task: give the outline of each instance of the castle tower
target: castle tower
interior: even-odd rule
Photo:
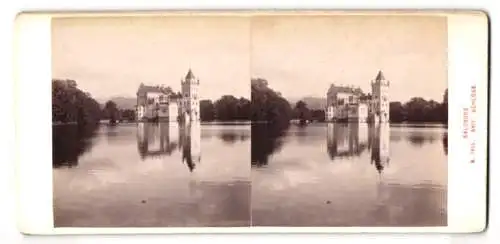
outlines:
[[[199,88],[199,79],[196,78],[190,68],[185,78],[181,82],[181,88],[182,96],[180,109],[181,113],[180,115],[186,120],[191,121],[200,121],[200,113],[199,94],[198,96]]]
[[[390,121],[389,112],[389,87],[390,81],[386,80],[382,72],[383,71],[379,71],[375,79],[371,81],[372,92],[371,115],[376,123],[387,123]]]

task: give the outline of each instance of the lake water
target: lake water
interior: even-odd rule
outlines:
[[[305,127],[293,126],[286,129],[274,128],[268,125],[252,125],[252,225],[257,226],[430,226],[447,225],[447,129],[442,127],[379,126],[359,125],[355,124],[311,124]]]
[[[174,123],[140,124],[101,125],[97,128],[80,128],[74,125],[53,126],[54,221],[56,227],[160,227],[299,226],[426,226],[447,225],[447,129],[439,126],[372,126],[353,124],[311,124],[304,127],[295,126],[285,127],[257,124],[194,124],[185,127]]]
[[[215,124],[203,125],[180,126],[175,123],[155,124],[142,123],[120,125],[113,127],[102,125],[96,129],[78,128],[74,125],[54,126],[53,141],[54,220],[56,227],[124,227],[245,226],[250,225],[250,169],[249,165],[250,151],[250,125],[219,125]]]

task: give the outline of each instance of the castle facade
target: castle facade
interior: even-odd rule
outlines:
[[[141,83],[137,92],[137,102],[136,109],[137,121],[143,122],[152,121],[163,121],[182,122],[199,121],[200,117],[199,98],[198,93],[200,84],[199,79],[195,77],[193,73],[190,69],[185,77],[181,81],[181,92],[175,93],[170,87],[158,86],[149,86]]]
[[[389,114],[389,81],[385,79],[382,71],[379,71],[375,79],[371,81],[371,93],[366,94],[359,88],[331,85],[327,93],[327,102],[325,112],[326,120],[332,122],[355,122],[378,123],[387,123],[390,121]]]

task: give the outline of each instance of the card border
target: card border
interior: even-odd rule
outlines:
[[[51,160],[47,160],[47,165],[36,162],[43,158],[51,159],[51,150],[41,146],[47,144],[46,138],[51,138],[51,129],[40,126],[33,126],[30,118],[35,117],[41,120],[51,121],[50,102],[49,81],[51,77],[51,18],[75,16],[75,13],[65,14],[32,14],[22,13],[16,17],[14,39],[14,72],[16,135],[16,169],[18,196],[18,227],[23,233],[36,234],[87,234],[152,233],[351,233],[438,232],[480,232],[486,227],[486,201],[487,159],[489,82],[489,20],[486,13],[478,11],[455,11],[452,13],[433,13],[432,15],[448,16],[448,84],[465,84],[460,86],[449,86],[449,103],[453,109],[449,109],[449,142],[448,164],[448,227],[262,227],[210,228],[53,228],[52,193],[52,167],[48,167]],[[470,94],[470,87],[476,84],[477,98],[476,105],[479,116],[475,117],[477,125],[477,133],[472,133],[476,141],[476,164],[469,164],[462,159],[470,157],[468,153],[471,141],[461,139],[461,125],[456,121],[463,121],[462,108],[470,107],[470,101],[463,97]],[[384,11],[347,11],[319,11],[323,13],[338,14],[383,14]],[[406,15],[412,12],[418,15],[430,15],[428,10],[417,11],[405,10],[404,13],[385,12],[390,15]],[[155,11],[144,13],[116,13],[123,16],[151,15],[164,12]],[[286,13],[304,15],[299,11],[280,11],[280,15]],[[318,10],[308,10],[309,14],[318,14]],[[276,11],[261,12],[261,14],[276,14]],[[37,148],[35,153],[22,153],[32,149]],[[220,12],[203,13],[210,15],[220,15]],[[109,13],[100,12],[96,15],[108,15]],[[88,15],[96,16],[95,12],[78,16]],[[190,15],[193,11],[179,13]],[[246,14],[256,13],[247,10]],[[194,11],[198,14],[204,11]],[[50,194],[50,201],[46,199]],[[458,204],[465,202],[469,204]]]

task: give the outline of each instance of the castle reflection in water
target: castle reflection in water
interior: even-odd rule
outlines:
[[[199,122],[195,122],[186,125],[173,122],[167,122],[163,123],[137,123],[137,142],[139,154],[143,160],[147,158],[153,157],[170,156],[177,150],[181,151],[181,156],[180,160],[187,165],[190,171],[194,170],[201,160],[201,147],[200,143],[201,139],[201,126]]]
[[[375,165],[375,167],[380,174],[389,163],[390,159],[389,151],[390,139],[390,126],[388,123],[373,125],[359,123],[337,124],[330,123],[327,127],[327,152],[332,160],[360,155],[367,149],[371,151],[370,163]]]
[[[187,165],[190,171],[194,170],[201,160],[201,126],[199,122],[195,122],[187,125],[169,122],[163,123],[137,123],[137,142],[139,154],[143,160],[150,158],[166,156],[170,156],[179,151],[181,152],[179,160]],[[329,123],[327,126],[327,152],[331,160],[344,159],[351,157],[358,157],[368,149],[371,153],[370,162],[380,174],[387,167],[390,161],[389,144],[390,146],[390,128],[389,124],[372,125],[356,123]]]

